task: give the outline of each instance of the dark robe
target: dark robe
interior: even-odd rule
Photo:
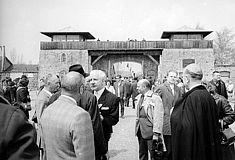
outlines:
[[[212,96],[208,92],[205,87],[200,85],[192,89],[183,95],[176,103],[173,111],[171,116],[172,142],[172,150],[173,160],[221,160],[221,154],[219,134],[219,123],[218,112],[216,104]]]

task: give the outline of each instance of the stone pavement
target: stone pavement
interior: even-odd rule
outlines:
[[[124,119],[120,118],[118,124],[113,127],[113,133],[109,142],[109,148],[110,160],[137,160],[138,158],[138,141],[136,136],[135,135],[135,130],[136,114],[136,110],[131,107],[125,107]]]

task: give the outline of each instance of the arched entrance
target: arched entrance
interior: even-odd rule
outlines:
[[[111,69],[110,76],[112,77],[116,77],[118,75],[122,75],[124,77],[139,77],[143,76],[143,69],[141,63],[139,63],[131,61],[121,61],[123,62],[118,62],[114,63]]]
[[[152,50],[125,50],[127,51],[119,50],[120,51],[114,50],[108,50],[110,51],[104,50],[89,50],[88,52],[90,57],[91,63],[93,69],[98,69],[102,70],[106,72],[109,78],[111,78],[116,75],[115,71],[115,67],[114,69],[115,64],[122,63],[131,62],[138,65],[138,64],[141,65],[142,69],[143,76],[147,78],[147,77],[151,77],[152,79],[156,79],[158,75],[158,68],[161,52],[162,54],[162,49],[154,49]]]

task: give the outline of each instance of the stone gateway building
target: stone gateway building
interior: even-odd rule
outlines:
[[[161,37],[163,39],[159,41],[98,41],[94,41],[95,38],[88,32],[40,32],[43,34],[51,38],[51,42],[41,42],[40,47],[39,72],[39,79],[49,73],[55,73],[62,77],[67,72],[70,65],[80,63],[84,68],[86,72],[90,72],[93,69],[100,69],[105,71],[110,79],[115,76],[115,71],[113,65],[118,62],[128,61],[131,62],[139,63],[142,67],[143,76],[148,77],[152,77],[152,79],[163,78],[170,69],[176,69],[181,75],[184,67],[191,63],[199,63],[204,71],[205,78],[209,80],[214,69],[213,41],[203,39],[213,31],[187,30],[181,30],[179,31],[164,31]]]

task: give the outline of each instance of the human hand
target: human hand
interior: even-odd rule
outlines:
[[[103,122],[104,117],[100,114],[100,117]]]
[[[161,134],[159,133],[154,133],[153,136],[153,140],[156,140],[158,142],[162,142]]]

